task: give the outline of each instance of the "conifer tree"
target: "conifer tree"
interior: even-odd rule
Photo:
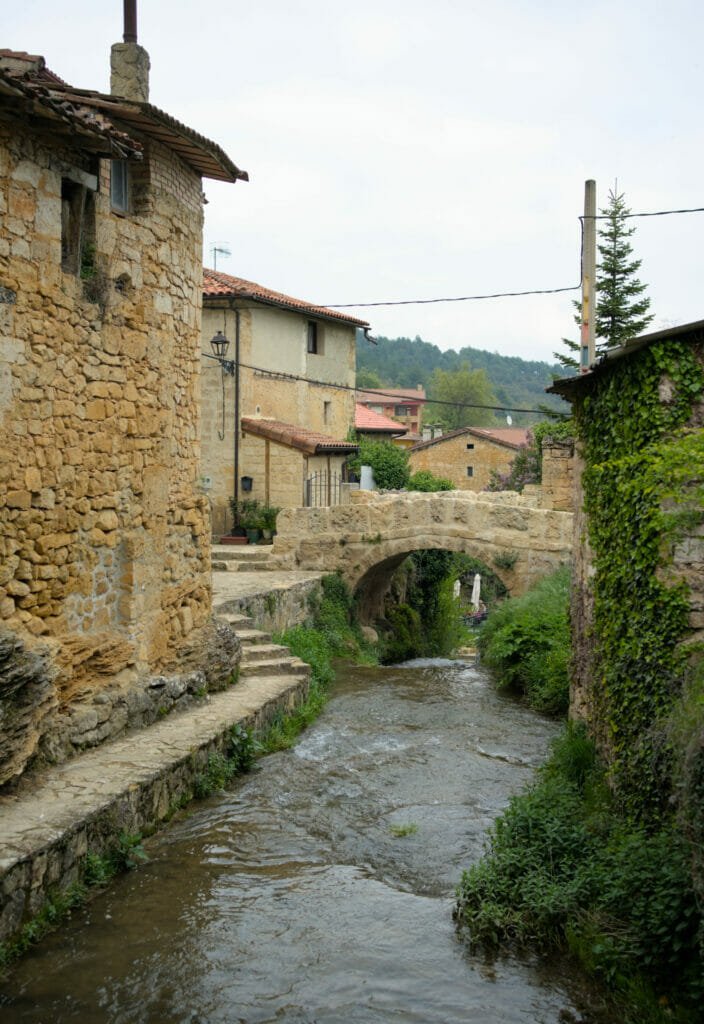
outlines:
[[[649,314],[650,300],[645,294],[647,286],[636,277],[643,261],[630,259],[633,251],[629,239],[635,230],[634,226],[626,226],[626,218],[630,211],[625,204],[624,195],[611,190],[609,194],[609,205],[600,212],[607,220],[601,222],[597,247],[599,255],[596,280],[596,309],[595,330],[598,352],[619,345],[643,332],[654,319],[654,314]],[[568,354],[555,352],[554,357],[566,368],[579,369],[578,359]],[[579,343],[563,338],[563,343],[569,352],[579,352]],[[581,303],[575,301],[575,323],[581,327]]]

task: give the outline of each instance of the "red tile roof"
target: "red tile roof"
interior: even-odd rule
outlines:
[[[348,455],[357,451],[359,447],[356,443],[334,439],[324,434],[301,427],[272,419],[246,417],[241,420],[242,432],[280,443],[302,451],[308,454],[336,453]]]
[[[387,417],[377,413],[358,403],[355,406],[355,429],[364,432],[370,432],[400,435],[405,434],[406,430],[405,425],[399,423]]]
[[[411,402],[423,403],[427,400],[425,390],[421,388],[415,389],[403,389],[386,388],[372,389],[366,388],[357,391],[356,400],[364,404],[371,403],[379,404],[379,399],[388,401],[401,400]]]
[[[318,317],[347,323],[366,328],[368,323],[332,309],[315,305],[272,290],[250,281],[212,270],[204,268],[203,292],[204,298],[229,297],[245,298]]]
[[[528,441],[528,431],[523,428],[478,428],[464,427],[412,446],[411,451],[418,451],[462,435],[467,434],[516,450]]]
[[[229,181],[248,180],[247,173],[238,169],[220,147],[150,104],[87,90],[75,89],[48,69],[43,57],[18,51],[2,50],[0,54],[0,96],[5,105],[12,105],[22,114],[43,119],[50,131],[70,135],[74,144],[76,131],[85,148],[113,156],[139,156],[142,149],[140,142],[114,126],[113,120],[158,141],[175,152],[198,173],[206,177]]]

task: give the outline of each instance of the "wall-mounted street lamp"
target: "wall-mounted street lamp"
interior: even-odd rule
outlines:
[[[234,376],[235,372],[235,362],[225,358],[229,345],[229,341],[225,335],[219,330],[212,339],[210,343],[214,354],[212,358],[217,359],[221,366],[224,373],[229,375]]]

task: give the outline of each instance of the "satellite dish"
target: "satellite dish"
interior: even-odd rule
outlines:
[[[506,417],[506,421],[509,427],[512,425],[512,418],[510,414],[507,414]]]

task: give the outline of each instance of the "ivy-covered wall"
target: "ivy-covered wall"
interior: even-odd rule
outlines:
[[[677,802],[675,790],[682,789],[681,771],[689,755],[679,747],[673,731],[684,704],[702,710],[702,677],[699,667],[704,635],[704,332],[697,326],[653,336],[651,343],[626,349],[584,377],[555,387],[572,401],[580,441],[582,466],[571,608],[574,655],[571,712],[586,721],[610,767],[614,788],[628,812],[650,819],[669,814]]]

